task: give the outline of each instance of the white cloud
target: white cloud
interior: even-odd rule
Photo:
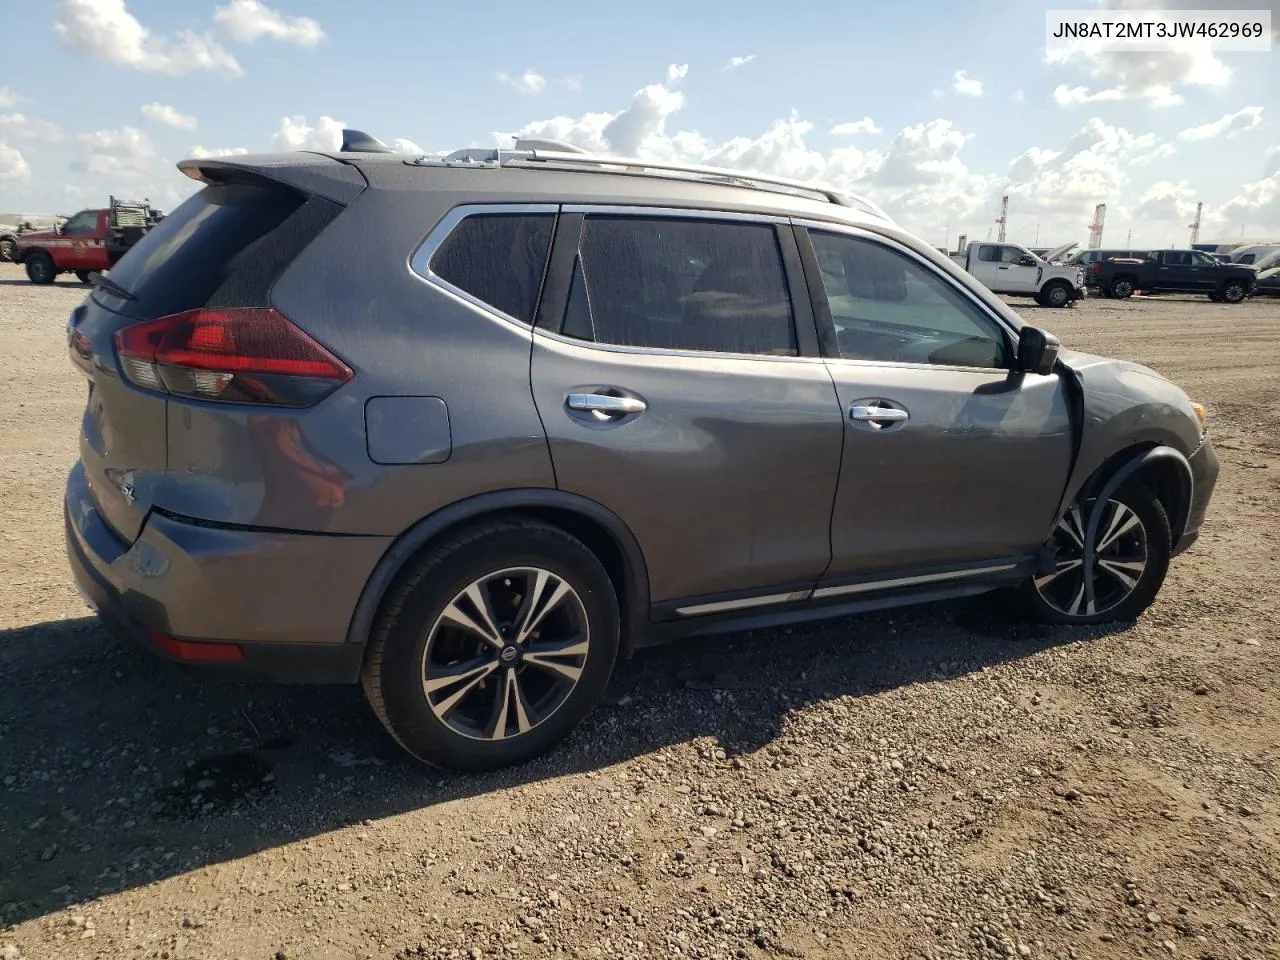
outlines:
[[[1230,137],[1257,126],[1262,122],[1261,117],[1264,108],[1257,106],[1250,106],[1223,117],[1216,121],[1181,131],[1178,135],[1178,140],[1201,140],[1223,136]]]
[[[1189,221],[1194,215],[1196,203],[1196,192],[1187,181],[1181,180],[1176,183],[1169,181],[1159,181],[1151,185],[1140,197],[1138,205],[1134,211],[1134,219],[1144,221],[1157,221],[1181,226]]]
[[[1140,166],[1148,164],[1161,159],[1165,159],[1176,154],[1178,149],[1169,143],[1163,143],[1156,147],[1148,153],[1135,156],[1130,163]]]
[[[9,86],[0,86],[0,109],[11,108],[15,107],[21,103],[25,102],[27,98],[20,95]]]
[[[23,155],[19,150],[0,141],[0,181],[21,181],[30,179],[30,169]]]
[[[834,126],[829,130],[830,135],[845,136],[863,134],[876,134],[882,131],[869,116],[862,119],[857,121],[841,123]]]
[[[672,64],[668,66],[666,74],[666,83],[672,84],[681,80],[687,76],[689,68],[688,64],[677,65]]]
[[[256,0],[232,0],[229,4],[215,9],[214,20],[235,40],[242,43],[253,43],[264,37],[302,47],[313,47],[325,39],[326,35],[318,21],[304,16],[286,16]]]
[[[92,173],[115,176],[135,176],[149,171],[156,156],[155,149],[145,134],[137,128],[125,126],[116,129],[102,130],[77,135],[78,157],[72,164],[73,169],[82,170]]]
[[[545,89],[547,85],[546,77],[532,68],[528,68],[516,78],[504,71],[497,72],[496,79],[512,87],[521,93],[532,96],[540,95]]]
[[[1120,100],[1124,99],[1124,93],[1117,89],[1106,89],[1094,92],[1083,86],[1070,87],[1064,84],[1059,84],[1055,89],[1053,93],[1054,102],[1060,106],[1069,108],[1087,103]]]
[[[1015,102],[1020,103],[1024,102],[1025,98],[1025,92],[1021,89],[1016,89],[1013,94],[1013,98]]]
[[[420,155],[426,153],[418,144],[411,140],[404,138],[393,138],[388,144],[399,152]]]
[[[189,154],[190,157],[197,159],[213,158],[248,154],[248,150],[242,147],[226,148],[206,148],[198,144],[191,147]]]
[[[28,117],[21,113],[11,113],[9,114],[0,114],[0,139],[40,140],[53,141],[61,140],[62,135],[60,128],[52,122]]]
[[[276,132],[272,136],[272,148],[278,151],[336,151],[341,145],[344,122],[327,116],[321,116],[314,127],[309,124],[305,115],[298,114],[282,118]]]
[[[1221,220],[1232,227],[1240,226],[1252,232],[1280,234],[1280,172],[1276,172],[1260,180],[1244,185],[1240,193],[1230,200],[1222,210]]]
[[[1265,157],[1264,176],[1271,176],[1280,173],[1280,146],[1270,148],[1266,153]]]
[[[55,9],[54,30],[66,45],[77,52],[103,61],[146,71],[178,76],[201,71],[215,72],[237,77],[244,73],[235,58],[209,35],[200,35],[190,30],[179,31],[174,38],[157,35],[141,24],[126,8],[124,0],[59,0]]]
[[[144,119],[165,125],[176,129],[189,130],[197,129],[198,123],[195,117],[184,114],[172,106],[156,102],[144,104],[140,112]]]
[[[965,70],[957,70],[954,75],[954,79],[952,88],[956,93],[967,96],[978,97],[983,96],[983,85],[982,81],[969,77]]]
[[[756,59],[756,54],[741,56],[733,56],[722,69],[727,71],[736,69],[749,63]],[[685,68],[687,71],[687,64]]]
[[[1118,95],[1106,99],[1142,100],[1157,108],[1181,105],[1185,100],[1176,89],[1191,86],[1224,87],[1230,82],[1232,71],[1209,46],[1197,39],[1175,40],[1176,48],[1165,51],[1140,52],[1095,50],[1078,41],[1068,41],[1066,46],[1046,51],[1046,62],[1052,65],[1075,65],[1106,85],[1105,93],[1113,92]],[[1157,20],[1162,18],[1161,10],[1176,8],[1203,9],[1206,4],[1181,0],[1102,0],[1102,9],[1138,10],[1151,15],[1146,19]],[[1085,88],[1074,88],[1083,91],[1083,103],[1094,98]]]

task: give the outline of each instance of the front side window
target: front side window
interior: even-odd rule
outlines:
[[[1009,342],[998,325],[939,274],[901,253],[873,240],[810,230],[810,236],[820,265],[840,358],[889,362],[999,368],[1009,367]]]
[[[1216,258],[1204,253],[1196,252],[1193,256],[1194,265],[1201,266],[1217,266],[1219,262]],[[1254,258],[1252,254],[1245,259],[1240,262],[1252,263]]]
[[[521,322],[532,323],[554,228],[554,214],[533,214],[479,213],[463,218],[442,243],[431,258],[430,269],[438,277],[484,303]]]
[[[1006,247],[1001,248],[1001,262],[1008,264],[1019,264],[1024,257],[1031,255],[1018,247]]]
[[[597,215],[585,218],[563,333],[600,343],[681,351],[706,351],[753,355],[795,356],[798,352],[792,309],[774,227],[768,224],[661,217]]]
[[[93,211],[81,211],[67,220],[62,229],[63,235],[78,235],[91,234],[96,231],[98,219],[97,213]]]

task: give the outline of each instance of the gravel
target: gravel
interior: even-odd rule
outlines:
[[[1015,623],[993,597],[679,645],[643,653],[621,670],[604,704],[562,750],[519,770],[466,778],[418,768],[387,741],[354,689],[234,685],[190,680],[109,637],[78,603],[62,555],[59,489],[73,458],[84,387],[65,359],[62,322],[85,290],[67,282],[37,290],[0,265],[0,476],[6,488],[0,562],[0,957],[282,958],[721,957],[1268,957],[1280,950],[1276,837],[1280,835],[1280,617],[1280,564],[1280,303],[1257,301],[1224,310],[1200,300],[1089,301],[1067,312],[1017,306],[1075,347],[1132,358],[1170,374],[1208,405],[1224,471],[1202,541],[1174,564],[1162,599],[1137,625],[1054,631]]]

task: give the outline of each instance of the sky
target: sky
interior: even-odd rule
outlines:
[[[1002,195],[1009,198],[1008,238],[1031,247],[1087,240],[1096,203],[1107,203],[1104,245],[1186,245],[1197,201],[1204,204],[1201,241],[1280,238],[1280,51],[1227,53],[1199,45],[1163,53],[1054,53],[1045,47],[1045,9],[1268,8],[1280,34],[1280,0],[1018,0],[909,0],[892,4],[651,0],[644,4],[493,0],[482,4],[331,0],[0,0],[5,52],[0,77],[0,211],[66,214],[116,197],[146,198],[167,211],[199,187],[174,166],[185,156],[337,147],[343,125],[364,130],[407,151],[437,153],[469,146],[510,146],[514,135],[552,137],[614,154],[736,167],[818,182],[870,196],[903,226],[935,245],[994,235]]]

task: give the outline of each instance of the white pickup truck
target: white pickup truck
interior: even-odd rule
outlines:
[[[1083,267],[1055,262],[1078,244],[1073,243],[1057,248],[1041,259],[1019,244],[972,242],[960,253],[952,256],[958,264],[994,292],[1007,295],[1033,297],[1041,306],[1066,307],[1085,296]]]

